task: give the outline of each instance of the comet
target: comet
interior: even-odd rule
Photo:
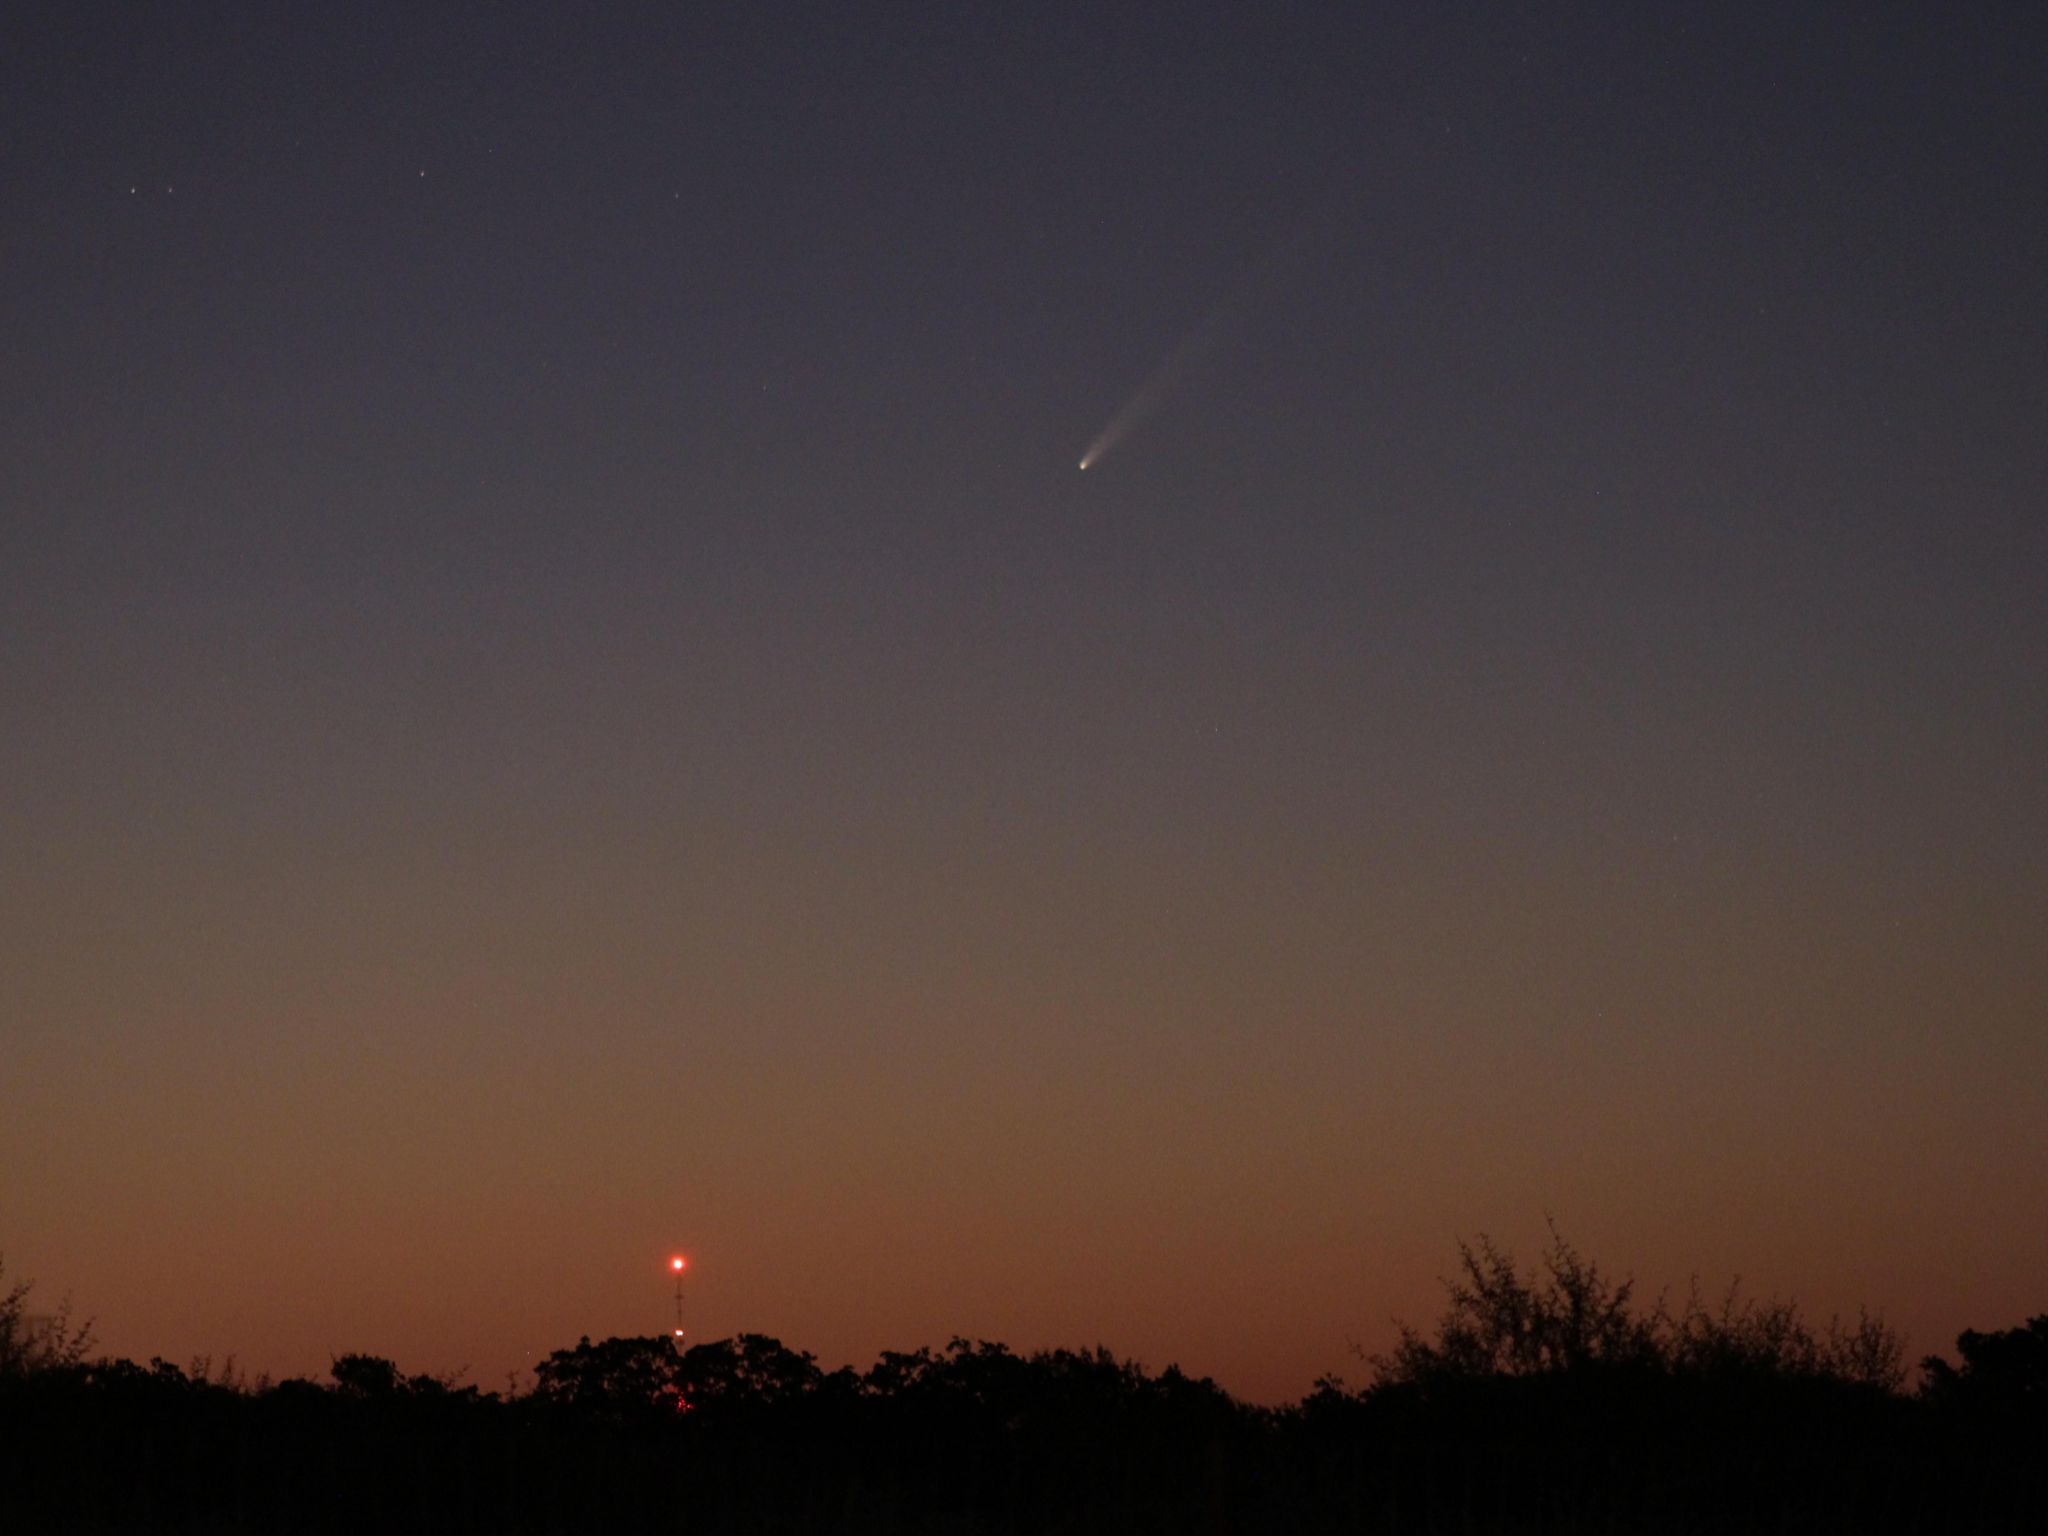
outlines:
[[[1338,225],[1360,206],[1368,187],[1352,173],[1340,171],[1324,182],[1318,195],[1268,243],[1219,300],[1138,384],[1080,455],[1079,470],[1094,469],[1134,431],[1157,413],[1209,356],[1233,342],[1259,312],[1289,286],[1313,249],[1341,238]],[[1381,101],[1378,105],[1413,130],[1421,121],[1395,103]],[[1388,166],[1404,164],[1404,156],[1388,155]]]
[[[1178,390],[1186,377],[1203,359],[1236,337],[1260,306],[1277,294],[1297,271],[1315,233],[1324,226],[1339,201],[1334,187],[1278,239],[1271,242],[1221,299],[1135,388],[1082,453],[1078,467],[1084,472],[1100,464],[1131,432],[1151,418]]]
[[[1179,386],[1190,364],[1212,349],[1235,317],[1233,306],[1227,301],[1213,312],[1140,383],[1085,450],[1078,464],[1083,472],[1097,464],[1119,444],[1126,435],[1149,419]]]

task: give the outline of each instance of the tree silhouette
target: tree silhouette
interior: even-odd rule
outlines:
[[[1673,1314],[1661,1299],[1646,1308],[1637,1307],[1632,1279],[1611,1279],[1552,1228],[1538,1267],[1527,1273],[1485,1236],[1458,1245],[1460,1275],[1446,1282],[1449,1301],[1431,1338],[1402,1323],[1394,1350],[1371,1358],[1378,1385],[1416,1388],[1491,1377],[1513,1378],[1604,1369],[1691,1376],[1805,1378],[1895,1391],[1904,1380],[1904,1340],[1879,1317],[1863,1311],[1852,1326],[1835,1319],[1818,1332],[1791,1301],[1752,1302],[1731,1285],[1717,1309],[1705,1307],[1695,1286],[1682,1310]]]
[[[1658,1318],[1634,1313],[1632,1280],[1611,1281],[1595,1264],[1583,1259],[1553,1227],[1540,1271],[1525,1276],[1513,1259],[1484,1236],[1459,1244],[1460,1277],[1446,1282],[1449,1300],[1432,1340],[1403,1323],[1393,1352],[1370,1359],[1381,1383],[1426,1385],[1448,1379],[1531,1375],[1598,1364],[1640,1366],[1661,1361]]]
[[[1924,1358],[1922,1393],[1931,1402],[1995,1411],[2048,1415],[2048,1315],[2040,1315],[2019,1327],[1991,1333],[1968,1330],[1959,1335],[1956,1348],[1962,1359],[1960,1368],[1935,1355]]]
[[[590,1415],[620,1421],[643,1420],[651,1414],[674,1414],[683,1404],[679,1358],[670,1340],[662,1337],[610,1338],[595,1344],[585,1335],[573,1348],[551,1352],[536,1368],[535,1396],[544,1403]]]
[[[1930,1359],[1920,1393],[1898,1391],[1899,1341],[1879,1320],[1815,1328],[1789,1302],[1641,1303],[1631,1282],[1594,1266],[1554,1232],[1538,1264],[1525,1270],[1484,1237],[1464,1245],[1435,1331],[1406,1330],[1362,1392],[1327,1377],[1297,1405],[1259,1409],[1171,1366],[1157,1374],[1102,1347],[1021,1352],[985,1339],[883,1353],[867,1371],[835,1370],[765,1334],[742,1334],[678,1351],[668,1337],[583,1339],[540,1363],[531,1393],[485,1394],[363,1352],[337,1355],[322,1381],[247,1382],[231,1371],[24,1350],[26,1287],[0,1292],[0,1329],[18,1366],[0,1372],[0,1529],[25,1531],[176,1530],[581,1532],[669,1530],[1055,1532],[1507,1532],[1801,1530],[2006,1532],[2039,1529],[2048,1493],[2048,1315],[2011,1330],[1962,1335],[1957,1363]]]
[[[61,1302],[55,1313],[39,1319],[27,1313],[27,1301],[34,1288],[33,1281],[22,1281],[6,1286],[4,1257],[0,1260],[0,1324],[0,1377],[75,1366],[86,1358],[93,1341],[91,1321],[74,1324],[69,1301]]]

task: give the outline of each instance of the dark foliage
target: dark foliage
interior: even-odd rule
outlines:
[[[1694,1383],[1723,1383],[1738,1379],[1826,1382],[1896,1391],[1904,1381],[1904,1343],[1882,1320],[1863,1313],[1852,1327],[1836,1319],[1817,1332],[1790,1301],[1748,1301],[1732,1286],[1717,1309],[1704,1306],[1696,1289],[1676,1313],[1661,1298],[1650,1307],[1637,1306],[1632,1280],[1613,1280],[1553,1230],[1551,1242],[1535,1272],[1525,1273],[1487,1239],[1459,1245],[1460,1277],[1446,1283],[1450,1301],[1432,1340],[1403,1325],[1393,1353],[1371,1359],[1379,1384],[1428,1390],[1440,1384],[1567,1373],[1582,1377],[1627,1375],[1681,1378]]]
[[[356,1353],[335,1358],[326,1381],[243,1382],[231,1369],[85,1360],[81,1349],[14,1349],[0,1375],[0,1530],[39,1531],[1175,1532],[2026,1531],[2048,1528],[2048,1316],[2003,1333],[1962,1335],[1960,1365],[1929,1359],[1919,1393],[1902,1393],[1897,1339],[1877,1321],[1813,1330],[1789,1304],[1649,1305],[1558,1240],[1531,1274],[1483,1240],[1467,1248],[1434,1335],[1407,1330],[1362,1391],[1328,1378],[1291,1408],[1255,1409],[1172,1367],[1156,1375],[1103,1349],[1026,1354],[965,1338],[836,1372],[771,1338],[749,1334],[680,1351],[666,1338],[585,1339],[546,1358],[527,1394],[495,1395]],[[22,1327],[19,1287],[0,1331]]]
[[[74,1324],[68,1301],[60,1304],[56,1312],[47,1318],[32,1318],[27,1309],[33,1282],[7,1283],[4,1263],[0,1263],[0,1379],[49,1368],[74,1366],[84,1359],[92,1344],[91,1323]]]
[[[1958,1409],[2039,1419],[2048,1415],[2048,1314],[2030,1319],[2025,1326],[1990,1334],[1969,1330],[1958,1336],[1958,1351],[1963,1361],[1959,1368],[1936,1356],[1923,1360],[1923,1392],[1930,1400]]]

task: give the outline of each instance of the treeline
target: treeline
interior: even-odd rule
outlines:
[[[1356,1389],[1330,1377],[1297,1405],[1256,1408],[1174,1368],[1155,1374],[1101,1349],[1017,1354],[999,1344],[956,1339],[943,1349],[884,1354],[869,1371],[823,1370],[813,1356],[755,1334],[677,1350],[667,1338],[585,1339],[546,1358],[528,1391],[492,1393],[354,1354],[336,1358],[325,1381],[249,1382],[208,1368],[87,1358],[87,1334],[67,1325],[27,1332],[21,1286],[0,1297],[0,1530],[33,1531],[1380,1532],[2040,1531],[2048,1528],[2048,1315],[2004,1332],[1963,1334],[1955,1361],[1929,1359],[1908,1391],[1900,1341],[1878,1320],[1816,1328],[1784,1304],[1645,1304],[1558,1240],[1529,1272],[1486,1243],[1462,1249],[1446,1312],[1429,1334],[1407,1330]]]

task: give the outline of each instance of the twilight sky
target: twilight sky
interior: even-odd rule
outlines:
[[[2048,12],[2006,5],[1131,6],[65,4],[0,11],[0,1254],[98,1320],[106,1349],[306,1372],[353,1348],[495,1384],[547,1347],[668,1326],[667,1253],[692,1254],[692,1333],[771,1332],[836,1364],[961,1333],[1029,1345],[1097,1343],[1275,1401],[1432,1314],[1461,1232],[1533,1251],[1547,1211],[1584,1250],[1655,1285],[1732,1277],[1818,1312],[1881,1306],[1922,1352],[2048,1305],[2048,122]],[[1177,351],[1148,416],[1084,474],[1080,454]]]

